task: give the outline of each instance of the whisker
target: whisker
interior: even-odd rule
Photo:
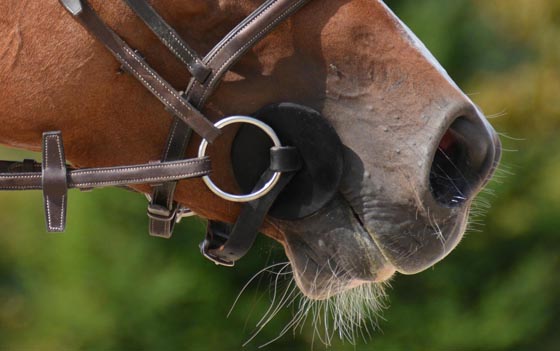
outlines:
[[[275,274],[273,272],[269,270],[271,269],[278,266],[284,266],[281,271],[291,264],[288,262],[281,262],[283,263],[279,263],[273,264],[262,269],[258,272],[243,286],[241,290],[238,294],[231,307],[228,312],[226,317],[229,318],[235,307],[241,296],[252,282],[258,277],[262,274],[266,272]]]

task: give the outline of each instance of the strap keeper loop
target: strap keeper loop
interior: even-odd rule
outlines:
[[[47,132],[43,133],[42,178],[42,183],[47,232],[64,232],[66,221],[67,196],[68,182],[62,138],[60,130],[55,132]]]
[[[176,208],[170,209],[167,208],[167,207],[152,203],[151,202],[148,206],[147,210],[147,214],[149,218],[162,221],[173,221],[175,217],[177,212]]]
[[[163,238],[167,239],[171,238],[176,220],[177,214],[177,207],[174,203],[172,208],[170,209],[166,206],[161,205],[151,202],[148,206],[147,210],[147,214],[149,218],[150,225],[149,226],[149,232],[150,236]]]

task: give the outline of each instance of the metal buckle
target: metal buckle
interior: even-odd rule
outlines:
[[[203,176],[202,179],[209,189],[215,194],[223,199],[234,202],[249,202],[261,198],[272,190],[279,180],[282,172],[275,172],[269,181],[264,184],[262,188],[252,193],[244,195],[238,195],[227,193],[215,185],[209,176]],[[267,134],[271,139],[275,147],[281,147],[282,145],[278,137],[272,128],[265,123],[257,119],[245,116],[231,116],[223,119],[214,124],[216,128],[221,129],[231,124],[240,123],[245,123],[253,125],[259,128]],[[204,157],[207,149],[208,143],[207,139],[202,139],[198,151],[198,157]]]
[[[175,219],[177,212],[177,208],[169,209],[167,207],[152,203],[151,202],[148,206],[147,211],[147,215],[151,218],[156,220],[167,221],[172,221]]]
[[[178,223],[184,218],[193,217],[191,216],[196,216],[196,213],[189,209],[189,208],[182,206],[178,206],[175,217],[175,222]]]
[[[199,247],[202,255],[209,260],[215,263],[216,265],[221,266],[230,267],[234,267],[235,263],[235,262],[231,261],[227,261],[222,259],[219,257],[212,254],[209,250],[209,242],[206,238],[204,241],[200,243]]]
[[[60,0],[61,4],[65,7],[65,9],[73,15],[76,16],[80,14],[83,10],[82,5],[80,0]]]

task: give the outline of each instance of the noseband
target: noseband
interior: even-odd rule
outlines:
[[[336,132],[319,113],[307,107],[290,103],[271,104],[262,108],[252,116],[236,116],[226,117],[214,124],[201,111],[229,69],[251,48],[261,39],[310,0],[267,0],[229,33],[204,58],[195,52],[163,18],[144,0],[125,0],[126,4],[135,12],[160,40],[188,69],[192,77],[184,92],[177,91],[150,66],[138,51],[134,50],[103,21],[86,0],[59,0],[66,10],[94,37],[102,43],[120,63],[123,70],[135,78],[162,103],[173,119],[166,145],[160,162],[132,166],[85,169],[74,169],[66,165],[61,132],[47,132],[43,134],[43,159],[41,164],[30,160],[19,162],[0,161],[0,190],[20,190],[43,189],[47,231],[63,231],[65,227],[67,192],[68,188],[88,189],[110,186],[126,186],[134,184],[151,184],[153,188],[147,213],[149,217],[150,235],[167,238],[171,237],[175,222],[193,213],[174,201],[175,188],[179,180],[200,176],[213,193],[225,200],[244,203],[239,216],[234,225],[209,221],[206,238],[201,245],[202,254],[218,264],[231,266],[250,249],[267,214],[280,219],[291,220],[310,215],[324,206],[335,194],[341,179],[343,166],[342,145]],[[208,144],[213,142],[222,134],[221,129],[233,123],[242,123],[233,143],[231,155],[234,172],[241,189],[250,194],[240,195],[227,193],[214,184],[209,175],[211,170],[210,159],[205,155]],[[202,137],[197,158],[183,159],[193,131]]]

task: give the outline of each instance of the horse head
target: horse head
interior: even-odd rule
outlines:
[[[250,115],[264,106],[279,102],[293,102],[316,109],[334,127],[344,146],[344,170],[339,189],[333,199],[317,212],[298,220],[268,219],[261,231],[282,243],[292,265],[297,284],[309,298],[322,299],[363,284],[386,281],[395,273],[413,274],[432,266],[452,251],[463,236],[472,200],[490,178],[500,158],[500,143],[496,134],[477,107],[457,86],[413,33],[379,0],[325,0],[310,2],[251,49],[232,69],[208,101],[205,113],[216,120],[228,115]],[[39,18],[22,17],[12,20],[13,28],[30,28],[15,31],[2,59],[11,61],[0,72],[0,78],[12,87],[0,100],[6,111],[5,123],[10,133],[3,133],[1,143],[37,150],[40,133],[47,128],[63,130],[67,146],[67,157],[76,166],[97,166],[120,165],[159,159],[171,119],[159,103],[130,76],[117,74],[119,64],[56,4],[42,3],[31,4]],[[160,0],[153,5],[195,49],[205,52],[261,2],[256,0],[228,1]],[[176,59],[166,52],[133,14],[119,2],[92,1],[94,6],[113,28],[135,47],[175,86],[185,86],[189,76]],[[233,222],[240,208],[215,196],[199,180],[180,181],[175,199],[207,219]],[[236,188],[229,158],[233,130],[220,137],[209,152],[214,166],[213,180],[227,188]],[[187,153],[193,155],[199,140],[195,136]],[[21,48],[9,48],[21,37]],[[149,187],[138,186],[139,191],[150,192]]]

